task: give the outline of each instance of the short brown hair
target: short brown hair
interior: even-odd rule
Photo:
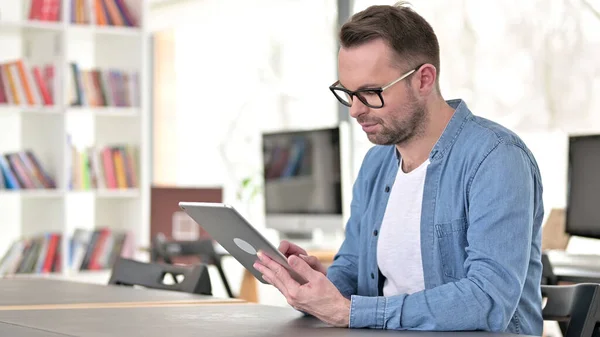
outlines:
[[[355,47],[379,38],[384,40],[397,54],[400,62],[415,67],[422,63],[429,63],[435,66],[438,76],[440,71],[439,43],[433,29],[425,19],[407,6],[408,2],[401,1],[393,5],[375,5],[353,15],[341,28],[339,34],[340,45],[345,48]]]

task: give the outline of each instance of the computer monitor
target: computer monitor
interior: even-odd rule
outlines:
[[[580,136],[569,136],[568,161],[568,173],[567,196],[566,219],[566,232],[571,235],[595,238],[600,238],[600,135],[578,135]]]
[[[310,239],[316,229],[324,233],[341,232],[344,227],[344,211],[342,153],[342,126],[318,129],[274,132],[262,134],[264,174],[265,219],[267,228],[276,229],[283,238],[294,240]]]

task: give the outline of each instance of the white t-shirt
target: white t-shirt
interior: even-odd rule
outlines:
[[[391,296],[405,293],[409,294],[423,290],[424,286],[423,272],[421,255],[420,232],[421,209],[424,185],[429,159],[417,168],[408,173],[403,172],[401,163],[389,197],[379,234],[377,250],[377,260],[380,271],[386,277],[383,289],[383,296]]]

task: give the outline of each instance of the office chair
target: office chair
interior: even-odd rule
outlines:
[[[544,285],[558,285],[558,277],[554,274],[552,265],[548,255],[546,253],[542,253],[541,259],[542,261],[542,267],[543,265],[541,284]],[[564,321],[558,321],[558,325],[564,337],[567,330],[568,322]]]
[[[212,295],[212,291],[209,273],[206,265],[202,264],[196,265],[192,267],[186,266],[178,266],[161,263],[146,263],[120,257],[114,263],[110,279],[108,283],[115,285],[133,286],[137,285],[153,289],[157,289],[177,291],[205,295]],[[166,276],[170,276],[173,280],[172,284],[165,283]]]
[[[214,265],[217,269],[226,291],[230,298],[234,298],[227,278],[222,267],[221,259],[221,255],[217,254],[215,250],[211,239],[203,239],[195,241],[167,241],[163,233],[158,233],[153,239],[151,254],[151,260],[154,262],[161,260],[169,264],[173,264],[173,258],[181,256],[198,256],[204,264]]]
[[[600,296],[600,284],[586,283],[571,285],[541,285],[542,296],[548,300],[542,311],[543,319],[550,321],[566,322],[566,329],[563,333],[563,337],[599,337],[597,325],[600,321],[600,310],[599,306]]]
[[[552,265],[548,256],[546,253],[542,253],[542,264],[543,268],[542,273],[542,279],[541,284],[546,285],[557,285],[558,283],[558,277],[554,274]]]

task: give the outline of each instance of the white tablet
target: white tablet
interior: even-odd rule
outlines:
[[[256,252],[261,251],[287,269],[292,277],[300,284],[305,284],[307,281],[290,267],[285,256],[267,240],[244,218],[231,206],[223,203],[185,202],[180,202],[179,206],[184,211],[230,254],[237,260],[261,282],[266,283],[263,279],[261,273],[253,267],[254,262],[258,259]]]

